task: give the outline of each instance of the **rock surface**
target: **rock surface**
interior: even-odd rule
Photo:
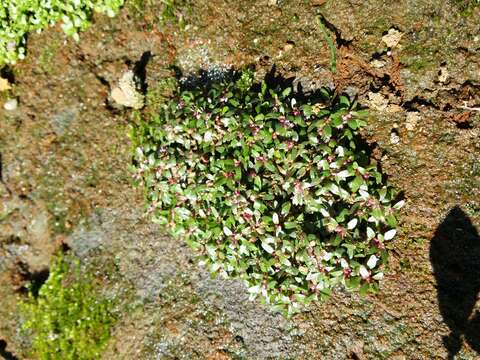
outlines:
[[[18,301],[30,275],[45,268],[51,256],[63,243],[100,274],[110,273],[112,281],[105,283],[105,292],[118,299],[120,316],[104,358],[177,359],[344,359],[355,358],[380,359],[424,359],[447,358],[449,352],[442,339],[451,332],[441,309],[429,255],[430,240],[452,207],[459,205],[473,224],[480,226],[480,170],[477,162],[480,151],[480,120],[477,112],[466,108],[480,105],[480,88],[478,22],[480,7],[467,5],[472,2],[418,0],[299,2],[240,1],[202,0],[177,9],[176,14],[186,25],[160,19],[162,2],[146,2],[142,9],[128,4],[117,19],[99,18],[78,44],[64,40],[63,34],[56,28],[29,37],[28,57],[16,67],[15,92],[23,104],[14,111],[0,110],[0,198],[0,338],[17,358],[25,358],[27,340],[19,335]],[[131,162],[127,112],[111,109],[109,102],[110,85],[146,52],[153,54],[146,67],[145,112],[153,115],[173,63],[187,74],[205,66],[220,71],[254,63],[260,78],[274,66],[284,77],[296,77],[300,87],[309,92],[321,85],[334,86],[358,97],[361,104],[372,106],[364,136],[391,182],[403,192],[406,201],[392,255],[380,293],[363,298],[340,290],[329,300],[311,306],[306,312],[292,319],[281,318],[257,302],[247,302],[243,284],[235,280],[213,279],[196,265],[194,254],[179,241],[167,237],[143,215],[144,207],[140,190],[134,190],[128,169]],[[325,16],[337,48],[337,73],[330,72],[330,54],[313,19],[318,10]],[[403,33],[397,44],[387,53],[383,38],[391,29]],[[479,357],[471,340],[461,347],[457,358],[472,359]],[[119,85],[119,95],[129,97]],[[392,144],[392,128],[397,134]]]

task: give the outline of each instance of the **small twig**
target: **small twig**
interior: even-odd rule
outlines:
[[[480,111],[480,107],[474,107],[462,106],[458,106],[458,108],[459,108],[471,111]]]
[[[465,101],[463,106],[456,106],[459,108],[471,111],[480,111],[480,107],[471,107],[467,106],[467,104]]]

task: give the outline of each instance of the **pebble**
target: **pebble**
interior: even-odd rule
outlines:
[[[386,109],[387,112],[390,113],[398,113],[403,111],[403,108],[400,106],[396,104],[389,104]]]
[[[384,111],[387,107],[389,103],[388,104],[388,99],[387,99],[382,95],[383,94],[370,92],[366,95],[368,95],[369,102],[371,107],[376,110],[380,111]]]
[[[406,118],[406,122],[405,126],[408,131],[413,131],[415,128],[420,119],[420,116],[418,112],[407,112]]]
[[[117,104],[135,109],[141,109],[144,104],[144,96],[137,90],[135,80],[135,76],[133,72],[129,70],[121,78],[117,87],[113,88],[111,93],[111,97]]]
[[[5,79],[1,77],[0,78],[0,92],[10,90],[11,88],[11,86],[8,80],[9,79]]]
[[[440,69],[438,79],[440,83],[446,83],[449,78],[449,74],[450,75],[446,67],[442,66]]]
[[[287,43],[284,47],[284,51],[287,52],[293,49],[294,47],[293,43]]]
[[[391,49],[397,46],[401,39],[403,35],[403,33],[393,28],[391,28],[388,32],[387,34],[382,37],[382,41]]]
[[[381,60],[376,60],[378,59],[371,61],[370,65],[371,64],[374,68],[381,68],[385,66],[386,64],[386,62]]]
[[[18,105],[18,100],[16,99],[8,99],[4,104],[4,109],[8,111],[13,111],[17,109]]]
[[[395,145],[399,143],[400,142],[400,138],[397,131],[394,129],[393,128],[390,134],[390,140],[391,144]]]

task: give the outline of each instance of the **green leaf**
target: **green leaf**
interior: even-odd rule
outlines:
[[[284,225],[285,228],[288,229],[292,229],[297,227],[297,223],[295,222],[285,222]]]
[[[332,131],[331,127],[327,125],[323,128],[323,132],[327,138],[331,137],[332,133]]]
[[[356,119],[351,119],[347,121],[348,126],[353,130],[357,130],[359,128],[358,123]]]
[[[254,184],[256,189],[259,190],[261,189],[262,185],[262,181],[260,177],[258,176],[257,175],[254,179]]]
[[[291,207],[291,203],[290,202],[286,202],[282,205],[281,214],[285,216],[286,215],[290,212]]]
[[[357,192],[360,187],[364,182],[364,181],[360,176],[356,176],[353,180],[349,182],[349,186],[352,192],[355,193]]]
[[[289,96],[287,95],[290,95],[292,89],[290,88],[292,87],[289,87],[285,88],[282,92],[282,97],[284,98]]]

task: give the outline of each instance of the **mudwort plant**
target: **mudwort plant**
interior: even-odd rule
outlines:
[[[335,96],[325,88],[310,98],[294,93],[291,86],[268,81],[256,83],[252,71],[243,71],[216,83],[178,84],[172,96],[155,115],[141,119],[133,126],[132,137],[135,144],[135,179],[144,187],[150,213],[154,221],[165,226],[175,236],[184,239],[198,254],[201,262],[213,273],[244,279],[252,298],[259,297],[276,309],[290,315],[299,311],[303,305],[329,295],[334,287],[341,286],[364,293],[377,290],[387,258],[386,244],[396,235],[396,211],[403,205],[403,201],[392,204],[397,194],[385,181],[376,162],[370,158],[357,132],[366,124],[363,111],[346,96]]]

